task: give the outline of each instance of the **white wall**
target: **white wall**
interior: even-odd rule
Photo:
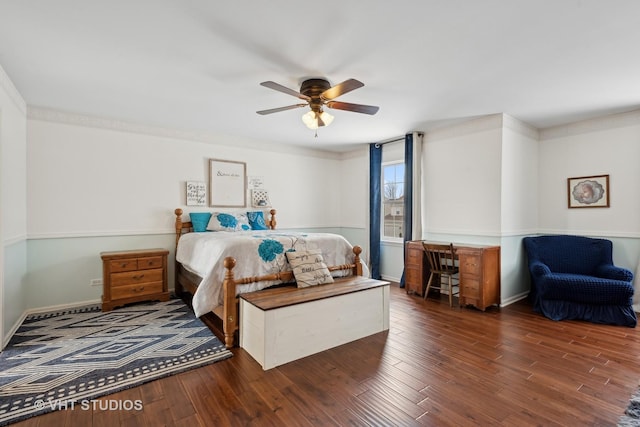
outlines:
[[[612,240],[614,263],[634,271],[640,260],[640,170],[638,166],[640,157],[640,110],[629,112],[547,129],[540,132],[539,179],[539,227],[541,233],[558,234],[564,233],[608,238]],[[567,208],[567,178],[603,174],[610,175],[610,208]]]
[[[246,162],[248,176],[262,176],[273,206],[278,210],[278,228],[339,229],[342,219],[343,176],[355,174],[343,170],[340,155],[312,150],[300,150],[225,136],[212,135],[196,140],[158,129],[131,129],[132,125],[42,110],[31,110],[28,125],[28,246],[27,305],[31,308],[100,300],[101,287],[89,287],[90,279],[101,278],[100,252],[109,250],[163,247],[173,252],[175,239],[173,234],[174,208],[181,207],[186,211],[211,211],[217,209],[185,207],[185,181],[209,181],[208,159],[213,158]],[[364,212],[361,206],[352,226],[361,226]],[[174,284],[170,270],[170,288]]]
[[[502,304],[508,304],[526,296],[530,287],[526,256],[521,242],[524,236],[537,233],[538,191],[538,130],[508,115],[503,115],[502,152],[501,237],[501,298]]]
[[[367,144],[360,149],[341,155],[340,168],[340,187],[332,190],[338,192],[340,196],[339,207],[340,217],[339,221],[341,232],[353,245],[360,245],[363,249],[362,259],[368,262],[369,258],[369,228],[369,195],[368,191],[369,181],[369,149]],[[336,207],[325,207],[331,209]]]
[[[540,173],[539,196],[540,201],[539,222],[541,233],[562,233],[640,238],[640,169],[639,165],[640,153],[640,111],[601,118],[568,126],[552,128],[541,132],[540,151]],[[610,174],[610,208],[590,208],[568,209],[567,204],[567,178],[597,175]]]
[[[536,233],[538,226],[538,130],[512,117],[504,115],[502,139],[501,188],[501,235],[519,235]]]
[[[7,344],[4,339],[16,325],[25,307],[25,300],[23,292],[23,280],[26,270],[26,104],[2,68],[0,66],[0,306],[2,311],[0,315],[0,348]]]
[[[484,236],[495,237],[501,234],[501,162],[502,122],[500,114],[473,120],[462,124],[426,133],[423,148],[423,227],[425,238],[433,238],[441,234],[459,235],[458,242],[466,240],[466,236]]]
[[[166,232],[173,229],[173,208],[185,206],[185,182],[189,180],[208,181],[208,159],[213,158],[246,162],[248,176],[262,176],[274,207],[278,208],[278,221],[284,227],[323,227],[340,226],[340,209],[322,209],[322,207],[339,206],[341,195],[335,188],[340,188],[340,160],[323,157],[314,152],[300,154],[245,148],[240,140],[218,139],[226,145],[203,142],[33,119],[28,122],[28,157],[29,167],[28,232],[30,238],[66,237],[84,235],[116,235]]]

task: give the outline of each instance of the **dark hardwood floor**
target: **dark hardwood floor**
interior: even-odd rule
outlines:
[[[127,411],[75,409],[55,412],[23,421],[15,426],[224,426],[343,425],[406,426],[413,425],[446,426],[496,425],[505,426],[614,426],[617,422],[640,381],[640,330],[631,328],[599,325],[575,321],[554,322],[532,312],[528,304],[521,302],[500,309],[493,307],[484,312],[468,308],[450,308],[447,302],[408,296],[396,285],[391,288],[391,330],[281,366],[265,372],[243,349],[233,349],[234,357],[218,363],[173,376],[102,398],[106,400],[141,400],[144,409]]]

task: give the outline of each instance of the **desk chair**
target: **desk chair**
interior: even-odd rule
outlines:
[[[424,295],[424,299],[426,299],[435,276],[447,276],[448,280],[449,306],[452,306],[452,299],[454,294],[452,277],[459,272],[459,268],[455,264],[455,258],[453,244],[432,244],[423,242],[423,246],[430,266],[430,274]],[[437,286],[433,285],[434,289],[442,290],[444,286],[439,278]],[[456,293],[459,294],[459,287]]]

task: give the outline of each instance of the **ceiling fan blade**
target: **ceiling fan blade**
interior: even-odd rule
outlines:
[[[308,104],[296,104],[294,105],[293,105],[282,107],[265,110],[257,111],[258,114],[265,115],[274,113],[288,110],[308,106]]]
[[[259,84],[263,86],[277,91],[278,91],[294,96],[298,98],[310,102],[311,98],[294,90],[288,88],[272,81],[266,81]]]
[[[349,79],[326,90],[320,95],[323,100],[331,100],[351,91],[364,86],[363,82],[353,79]]]
[[[336,101],[330,101],[325,104],[329,108],[361,113],[372,115],[376,114],[380,108],[377,106],[373,106],[358,104],[348,103]]]

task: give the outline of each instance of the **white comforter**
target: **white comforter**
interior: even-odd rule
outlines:
[[[225,257],[234,257],[237,261],[233,275],[238,278],[264,275],[290,269],[285,255],[285,251],[298,250],[321,249],[325,262],[329,266],[353,262],[354,257],[351,244],[341,235],[326,233],[309,233],[283,232],[276,230],[261,231],[189,233],[181,236],[175,257],[184,267],[203,278],[193,297],[193,306],[195,314],[199,317],[222,304],[222,287],[225,271],[223,263]],[[258,290],[279,283],[279,281],[265,281],[261,282],[237,286],[237,294]],[[363,263],[363,270],[368,277],[368,271]],[[338,271],[334,275],[346,274]]]

